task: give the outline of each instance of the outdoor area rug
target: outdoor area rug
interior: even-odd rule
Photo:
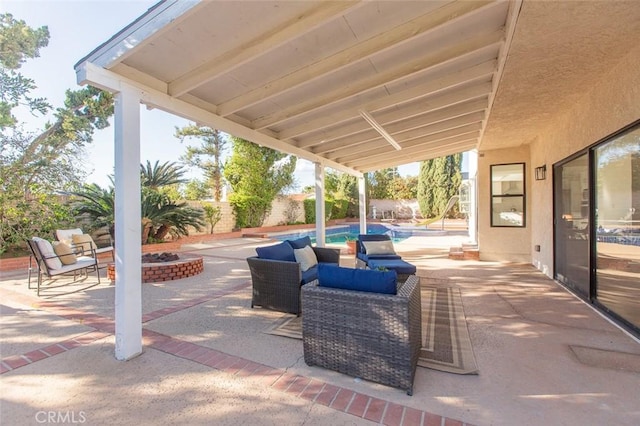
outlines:
[[[418,365],[424,367],[457,374],[478,374],[476,363],[468,331],[459,288],[432,288],[428,287],[421,290],[422,304],[422,320],[423,346],[421,350]],[[278,320],[275,324],[265,331],[265,333],[298,339],[302,339],[302,316],[287,316]]]
[[[420,366],[458,374],[479,374],[469,335],[461,297],[459,289],[450,287],[438,288],[425,287],[421,289],[422,305],[422,321],[423,345],[418,363]]]

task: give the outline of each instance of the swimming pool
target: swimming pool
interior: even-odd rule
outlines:
[[[416,229],[408,228],[402,229],[397,226],[381,224],[367,224],[367,234],[388,234],[395,243],[400,242],[412,236],[421,235],[433,235],[433,232],[425,229]],[[326,243],[337,244],[342,244],[346,243],[347,238],[356,240],[360,232],[359,224],[350,224],[326,228]],[[315,230],[306,230],[302,231],[283,234],[270,234],[271,238],[277,239],[282,241],[295,239],[309,236],[314,244],[316,234]]]

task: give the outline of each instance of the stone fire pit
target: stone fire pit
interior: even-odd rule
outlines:
[[[202,273],[204,269],[202,256],[187,254],[163,253],[150,253],[142,256],[142,283],[158,282],[181,279],[193,276]],[[107,265],[107,278],[113,282],[115,279],[115,264],[111,263]]]

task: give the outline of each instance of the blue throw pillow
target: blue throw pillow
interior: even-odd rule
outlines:
[[[257,247],[256,252],[259,258],[265,259],[295,262],[295,258],[294,251],[291,245],[287,242],[283,242],[278,244],[264,247]]]
[[[291,245],[293,249],[300,249],[305,247],[306,246],[310,246],[312,245],[311,240],[309,236],[307,236],[294,240],[287,240],[287,242]]]
[[[318,280],[320,286],[334,288],[388,294],[396,294],[396,289],[397,275],[395,271],[381,271],[360,269],[346,268],[330,264],[318,264]]]

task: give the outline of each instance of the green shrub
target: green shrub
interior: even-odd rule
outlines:
[[[333,204],[331,217],[334,219],[343,219],[347,217],[347,213],[349,205],[349,201],[345,199],[336,199],[338,200],[333,200]]]
[[[236,228],[261,227],[271,207],[271,203],[267,200],[259,196],[245,195],[235,193],[230,195],[229,201],[234,211],[236,218]]]
[[[304,201],[305,223],[311,224],[316,222],[315,209],[315,199],[306,199]],[[325,220],[330,220],[332,217],[333,201],[329,200],[325,200]]]

